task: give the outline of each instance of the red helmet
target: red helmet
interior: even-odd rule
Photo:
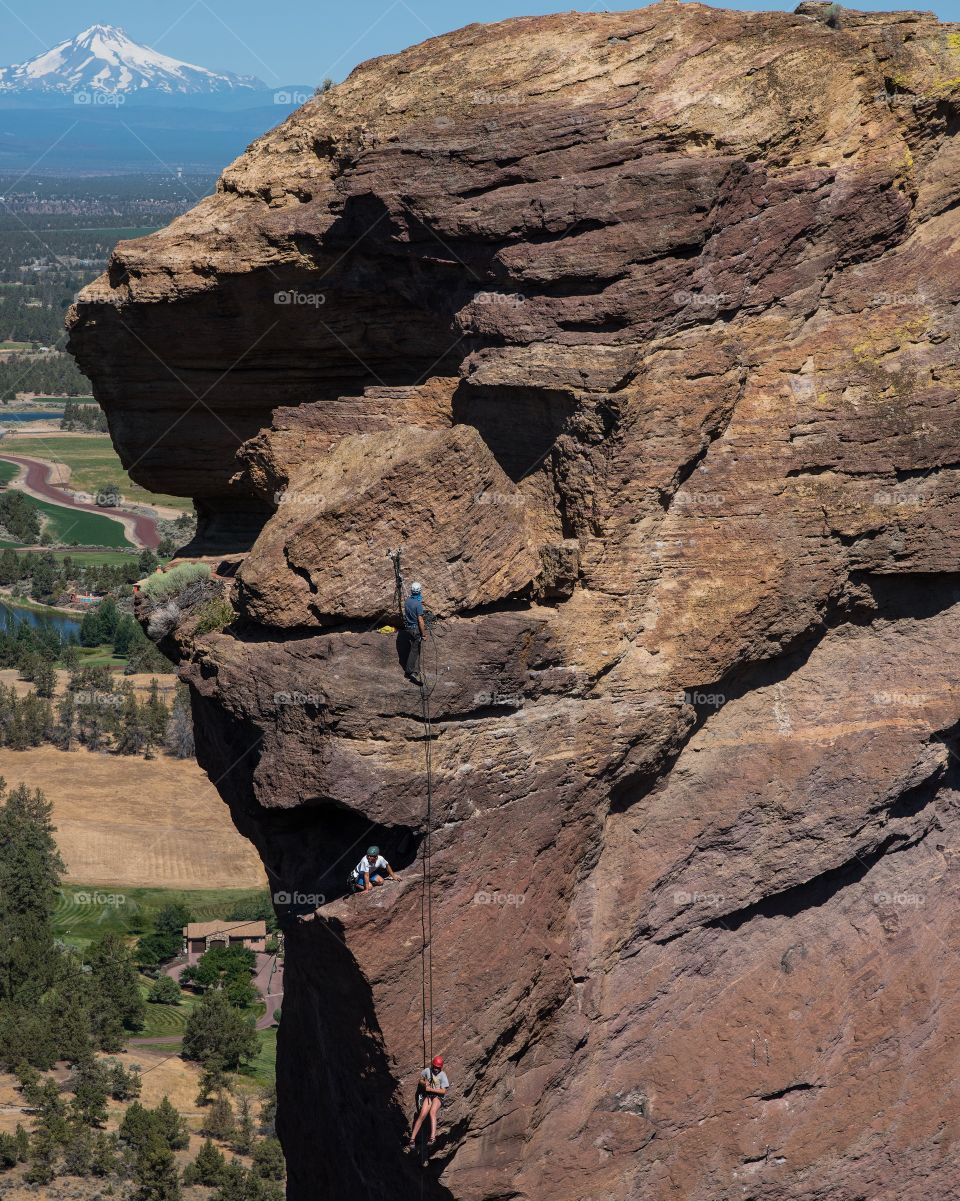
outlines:
[[[438,1055],[433,1058],[432,1062],[432,1066],[437,1069],[442,1069],[444,1062],[444,1058],[440,1055]]]

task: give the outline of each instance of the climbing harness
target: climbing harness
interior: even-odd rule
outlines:
[[[422,639],[421,648],[420,675],[421,714],[424,730],[426,793],[425,836],[423,841],[421,902],[422,968],[422,1029],[423,1061],[426,1066],[433,1058],[433,985],[432,940],[432,745],[433,737],[430,698],[438,680],[438,655],[434,630],[435,619],[425,619],[429,639],[434,651],[434,676],[432,685],[427,686],[423,647],[427,639]],[[395,599],[401,620],[405,624],[403,608],[405,591],[400,548],[387,553],[393,563],[395,578]]]

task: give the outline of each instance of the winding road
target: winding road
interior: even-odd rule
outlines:
[[[118,508],[110,508],[90,502],[78,501],[55,485],[52,481],[56,467],[48,461],[2,452],[0,458],[21,468],[17,483],[21,490],[35,498],[51,502],[65,508],[91,512],[119,521],[123,525],[129,540],[139,547],[155,550],[160,543],[160,536],[155,519]]]

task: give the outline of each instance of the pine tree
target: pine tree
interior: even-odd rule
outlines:
[[[253,1151],[253,1170],[260,1178],[282,1181],[285,1175],[285,1162],[280,1142],[275,1138],[267,1138],[257,1141]]]
[[[208,1136],[201,1147],[194,1161],[184,1172],[184,1184],[214,1187],[222,1182],[226,1165],[226,1160],[222,1152],[216,1148]]]
[[[165,1095],[159,1105],[153,1112],[154,1118],[154,1127],[157,1132],[171,1150],[180,1150],[186,1148],[189,1144],[189,1133],[185,1121]]]
[[[181,1193],[178,1173],[174,1156],[171,1150],[157,1134],[152,1133],[137,1155],[134,1176],[138,1187],[135,1195],[136,1201],[180,1201]]]
[[[232,1142],[233,1149],[240,1155],[249,1155],[253,1149],[254,1141],[254,1124],[249,1100],[246,1095],[241,1095],[238,1100],[235,1131]]]
[[[224,1091],[219,1091],[205,1116],[202,1129],[204,1133],[213,1138],[223,1141],[229,1140],[235,1132],[235,1121],[233,1109],[227,1095]]]
[[[92,1057],[78,1066],[74,1079],[74,1096],[72,1107],[76,1120],[86,1126],[101,1127],[106,1121],[110,1079],[109,1070]]]
[[[57,849],[50,820],[52,808],[40,790],[32,792],[23,784],[5,796],[5,790],[0,781],[0,999],[30,1003],[44,993],[51,983],[56,959],[52,919],[64,866]]]
[[[211,1054],[204,1059],[201,1073],[199,1090],[196,1100],[196,1104],[203,1106],[209,1103],[211,1093],[219,1092],[228,1087],[228,1078],[223,1066],[223,1060],[219,1055]]]
[[[259,1050],[259,1042],[253,1017],[248,1018],[231,1006],[222,990],[215,990],[204,995],[194,1007],[187,1020],[182,1045],[182,1052],[185,1058],[203,1061],[211,1055],[219,1055],[226,1070],[236,1070],[241,1063],[254,1058]]]
[[[98,1000],[98,1006],[94,1014],[95,1028],[101,1032],[118,1024],[129,1031],[143,1028],[145,1018],[145,1007],[133,961],[122,938],[117,933],[108,933],[91,949],[90,962],[92,977]]]

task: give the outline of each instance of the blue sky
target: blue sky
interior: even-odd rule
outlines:
[[[163,0],[142,0],[134,5],[126,0],[29,0],[0,0],[4,31],[0,54],[0,65],[21,61],[97,22],[121,25],[129,36],[173,56],[209,67],[259,75],[271,86],[281,83],[315,84],[327,75],[339,81],[359,62],[475,21],[493,21],[519,15],[560,12],[575,8],[622,11],[640,7],[636,0],[594,0],[552,2],[548,0]],[[935,11],[942,19],[960,21],[960,0],[904,0],[900,4],[878,0],[860,0],[849,7],[879,11],[916,7]],[[755,10],[770,9],[793,10],[797,0],[728,0],[725,7]]]

